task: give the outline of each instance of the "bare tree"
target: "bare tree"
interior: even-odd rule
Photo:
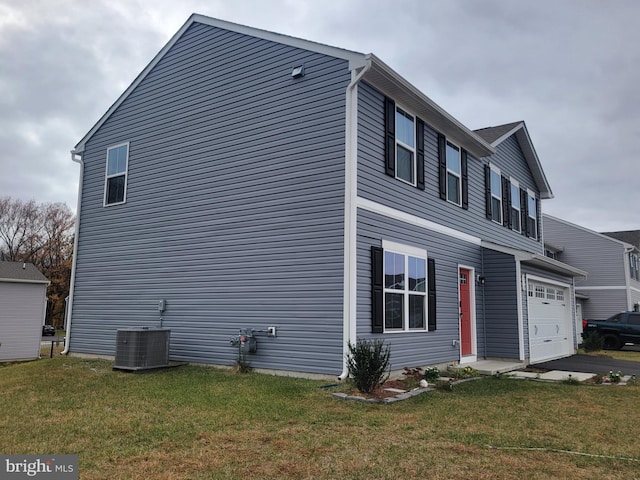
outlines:
[[[69,291],[73,250],[73,239],[74,215],[65,203],[54,203],[38,204],[32,200],[27,202],[3,196],[0,200],[0,260],[26,262],[33,263],[51,282],[48,291],[47,324],[60,325],[64,324],[65,301]]]

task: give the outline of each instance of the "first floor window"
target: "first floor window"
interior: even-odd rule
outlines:
[[[110,205],[124,203],[126,196],[126,187],[128,160],[128,151],[129,143],[118,145],[107,149],[105,190],[104,205]]]
[[[426,329],[427,277],[427,265],[426,252],[422,253],[418,249],[404,250],[397,247],[384,250],[384,325],[385,331],[396,330],[400,331],[418,329],[422,330]]]

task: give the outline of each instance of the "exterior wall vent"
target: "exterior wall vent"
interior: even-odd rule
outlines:
[[[126,370],[134,371],[165,367],[169,366],[168,355],[169,349],[170,329],[165,328],[133,327],[132,328],[120,329],[117,332],[117,340],[115,362],[113,369]]]

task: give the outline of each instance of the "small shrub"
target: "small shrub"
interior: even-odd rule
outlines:
[[[580,383],[575,377],[574,379],[570,373],[567,378],[562,381],[563,384],[572,385],[579,385]]]
[[[624,375],[621,371],[616,372],[610,371],[607,377],[611,383],[619,383]]]
[[[435,382],[441,375],[441,374],[440,370],[436,367],[430,367],[424,370],[424,379],[428,381],[429,382]]]
[[[603,346],[603,338],[595,331],[591,331],[584,335],[583,334],[583,339],[582,346],[585,352],[593,352],[602,350]]]
[[[422,368],[418,367],[404,367],[403,374],[406,386],[410,389],[416,387],[419,383],[424,377]]]
[[[603,383],[603,376],[600,374],[596,374],[592,379],[594,383],[599,385]]]
[[[471,378],[479,375],[479,371],[469,366],[465,366],[467,367],[459,368],[453,367],[449,369],[449,373],[448,373],[451,378],[460,379]]]
[[[388,379],[389,375],[388,371],[390,363],[390,351],[389,347],[385,347],[383,340],[364,340],[358,339],[355,345],[348,343],[349,353],[347,359],[347,365],[349,373],[357,389],[364,393],[371,393]]]

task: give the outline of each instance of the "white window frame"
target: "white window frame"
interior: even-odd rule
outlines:
[[[461,149],[459,146],[448,140],[445,140],[445,152],[446,174],[445,186],[446,190],[446,198],[447,202],[451,203],[458,206],[462,206],[462,155]],[[456,173],[455,171],[449,169],[448,158],[447,151],[448,153],[448,145],[456,149],[458,153],[458,162],[460,173]],[[449,195],[449,175],[457,177],[458,187],[458,197],[456,202],[450,200]]]
[[[527,224],[527,235],[531,238],[538,239],[538,235],[537,214],[538,216],[537,208],[537,204],[535,192],[531,191],[532,190],[527,189],[527,221],[532,218],[533,222],[534,232],[533,236]],[[533,199],[534,211],[532,216],[532,214],[529,203],[530,198]]]
[[[383,323],[384,333],[393,333],[422,332],[428,330],[428,269],[427,250],[390,241],[383,240],[382,244],[383,250],[383,277],[385,276],[386,268],[386,253],[388,252],[404,256],[404,270],[405,274],[404,289],[389,289],[384,282],[383,319]],[[390,329],[386,327],[386,294],[403,294],[403,327]],[[407,279],[408,273],[408,260],[411,256],[425,261],[425,285],[424,292],[410,291]],[[409,328],[409,298],[411,295],[424,297],[424,315],[422,328]]]
[[[497,166],[490,164],[490,182],[491,206],[491,220],[495,223],[502,225],[504,220],[503,217],[502,190],[503,187],[502,182],[502,177],[500,169]],[[493,182],[492,176],[493,172],[497,174],[499,178],[500,191],[498,195],[495,194],[493,190]],[[493,200],[495,197],[499,201],[500,208],[498,209],[500,221],[493,219]]]
[[[520,205],[521,201],[520,194],[520,186],[518,181],[510,177],[511,211],[511,218],[512,216],[511,225],[511,229],[516,232],[521,233],[522,231],[521,218],[522,206]],[[518,229],[515,228],[513,219],[514,217],[514,210],[517,210],[517,215]],[[518,204],[517,209],[514,205],[514,187],[516,191],[516,197]]]
[[[413,186],[417,186],[417,161],[416,154],[417,156],[416,141],[416,123],[417,121],[416,116],[400,105],[396,105],[396,109],[394,113],[395,131],[396,132],[395,139],[395,178],[403,182]],[[413,126],[412,130],[414,147],[411,147],[398,139],[398,127],[395,115],[397,115],[398,111],[400,111],[407,116],[412,118]],[[413,182],[408,181],[398,176],[398,145],[411,152],[412,158],[412,172]]]
[[[124,142],[118,144],[112,145],[107,148],[105,163],[105,176],[104,187],[103,206],[107,207],[126,203],[128,179],[128,163],[130,148],[130,142]],[[108,171],[109,163],[109,152],[114,149],[118,148],[126,146],[126,154],[124,171],[109,175]],[[122,201],[118,202],[108,203],[107,200],[108,187],[109,179],[119,177],[124,175],[124,189]]]

